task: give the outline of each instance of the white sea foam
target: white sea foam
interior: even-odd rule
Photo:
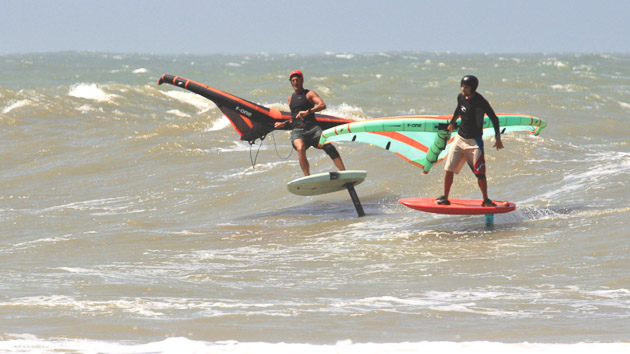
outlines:
[[[193,340],[183,337],[172,337],[157,342],[141,343],[129,343],[129,341],[100,341],[96,340],[59,338],[41,339],[31,334],[6,334],[0,344],[0,351],[49,353],[56,352],[103,352],[115,354],[120,353],[211,353],[220,354],[224,353],[237,354],[245,353],[276,354],[313,354],[332,353],[339,354],[436,353],[447,352],[471,354],[538,353],[571,354],[588,354],[600,352],[610,354],[629,353],[630,343],[526,343],[505,343],[481,341],[469,342],[426,341],[421,342],[383,343],[354,343],[349,340],[339,340],[334,344],[284,343],[240,342],[231,340],[212,342]]]
[[[82,105],[78,107],[75,107],[75,111],[76,110],[82,113],[86,113],[91,111],[95,111],[95,108],[91,106],[86,104],[87,105]]]
[[[221,181],[232,180],[236,178],[240,178],[267,172],[272,170],[277,167],[283,164],[293,164],[295,161],[282,160],[280,161],[261,164],[257,164],[254,168],[249,167],[249,168],[240,167],[234,170],[230,173],[228,173],[223,176],[215,177],[215,181]],[[247,147],[247,151],[249,151],[249,147]]]
[[[228,299],[222,300],[191,299],[170,297],[156,298],[121,298],[110,300],[86,300],[69,296],[59,295],[43,295],[11,299],[5,302],[0,302],[0,310],[4,307],[19,308],[30,308],[51,309],[69,312],[74,312],[78,315],[89,314],[109,315],[117,313],[129,313],[143,317],[152,318],[158,318],[182,311],[189,313],[193,310],[199,317],[212,317],[231,316],[236,313],[247,314],[255,313],[270,316],[287,316],[287,308],[298,308],[304,304],[290,302],[278,304],[274,303],[234,301]],[[91,274],[90,270],[70,268],[56,268],[84,276]]]
[[[184,103],[192,105],[200,111],[200,113],[206,112],[209,110],[217,107],[213,102],[209,100],[204,97],[189,91],[185,91],[177,90],[179,91],[172,90],[170,91],[160,91],[165,95],[171,98]]]
[[[615,153],[603,152],[602,153],[590,154],[593,161],[597,161],[599,163],[586,170],[577,173],[573,172],[564,176],[562,192],[581,190],[589,186],[596,185],[602,186],[607,178],[618,175],[626,174],[630,169],[630,153],[619,152]]]
[[[404,299],[391,296],[383,296],[381,297],[374,297],[366,298],[358,300],[358,303],[361,304],[368,305],[381,308],[389,308],[393,307],[397,305],[405,305],[417,307],[425,307],[435,305],[437,304],[437,302],[429,299],[411,298]]]
[[[326,96],[330,96],[331,92],[332,92],[330,88],[326,87],[327,86],[318,85],[316,88],[317,92],[321,95],[325,97]]]
[[[136,202],[126,197],[114,197],[112,198],[107,198],[75,202],[49,207],[41,210],[38,212],[45,214],[56,211],[70,210],[85,211],[91,212],[91,215],[112,215],[138,213],[144,210],[132,209]]]
[[[629,109],[630,111],[630,103],[622,102],[620,101],[618,102],[621,107],[625,109]]]
[[[14,244],[11,248],[14,250],[28,247],[42,243],[55,243],[69,240],[69,238],[65,237],[47,237],[45,238],[38,239],[31,241],[23,242]]]
[[[215,149],[219,151],[220,152],[239,152],[250,151],[250,147],[248,143],[235,139],[231,147],[219,147]],[[265,147],[260,148],[265,150]]]
[[[10,101],[8,105],[2,110],[2,113],[5,114],[11,112],[11,111],[31,104],[30,100],[25,99],[23,100],[14,100]]]
[[[542,59],[541,65],[546,66],[552,66],[561,69],[569,67],[567,66],[569,65],[565,62],[561,61],[556,58],[547,58],[543,60]]]
[[[355,55],[353,54],[337,54],[339,55],[335,55],[335,57],[341,59],[345,59],[349,60],[354,59]]]
[[[141,74],[148,73],[149,71],[148,69],[144,68],[138,68],[140,69],[133,70],[132,73],[135,74]]]
[[[587,153],[581,152],[582,156],[586,156],[590,160],[597,162],[596,164],[592,164],[584,170],[577,171],[567,170],[564,175],[559,187],[553,189],[548,192],[523,201],[525,203],[537,200],[553,200],[559,196],[565,195],[569,192],[575,192],[589,189],[593,186],[597,186],[601,188],[606,185],[609,178],[626,174],[630,171],[630,153],[622,152],[609,152]]]
[[[192,117],[190,115],[180,111],[181,110],[173,109],[172,110],[168,110],[167,113],[174,115],[178,117],[184,118],[188,118]]]
[[[210,127],[205,131],[216,131],[221,130],[231,125],[230,120],[224,115],[222,115],[221,119],[220,119],[213,121],[213,123],[211,127]]]
[[[608,290],[604,290],[594,291],[593,294],[600,296],[607,297],[616,298],[620,296],[626,297],[626,298],[630,299],[630,290],[628,289],[606,289]]]
[[[109,101],[118,96],[114,94],[109,94],[107,93],[95,83],[80,83],[72,86],[68,94],[69,96],[101,102],[105,102]]]
[[[321,113],[324,114],[336,116],[353,119],[364,119],[366,116],[361,107],[355,106],[350,105],[344,102],[344,103],[335,106],[331,106],[326,110]]]
[[[84,268],[70,267],[59,267],[55,269],[66,271],[66,272],[78,274],[79,273],[92,273],[92,271]]]
[[[5,306],[20,307],[32,307],[62,309],[73,311],[80,313],[94,313],[109,314],[120,311],[135,314],[146,317],[157,317],[165,315],[161,311],[165,309],[172,309],[174,306],[172,301],[149,300],[137,298],[121,299],[107,301],[91,300],[82,300],[67,296],[55,295],[49,296],[36,296],[13,299],[9,302],[0,303],[0,308]]]

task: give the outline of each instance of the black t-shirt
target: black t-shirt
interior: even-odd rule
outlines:
[[[483,136],[483,125],[484,115],[488,115],[493,125],[495,132],[495,137],[500,138],[500,128],[498,118],[487,100],[480,93],[475,93],[468,101],[461,92],[457,98],[458,103],[450,123],[454,123],[461,116],[461,123],[459,129],[459,135],[466,139],[478,138]]]

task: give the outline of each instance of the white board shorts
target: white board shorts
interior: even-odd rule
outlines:
[[[482,138],[472,139],[466,139],[457,134],[453,142],[445,163],[445,171],[459,173],[466,161],[476,175],[480,176],[486,174],[484,151],[483,141]]]

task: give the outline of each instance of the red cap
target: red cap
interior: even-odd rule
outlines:
[[[294,76],[300,76],[303,80],[303,74],[302,72],[298,70],[295,70],[290,73],[290,79]]]

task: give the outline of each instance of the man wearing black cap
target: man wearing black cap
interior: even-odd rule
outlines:
[[[494,127],[496,143],[494,145],[498,150],[503,148],[500,136],[500,128],[498,118],[487,100],[480,94],[476,92],[479,82],[474,75],[465,75],[461,81],[461,93],[457,96],[458,104],[448,127],[449,133],[454,129],[456,120],[461,116],[461,122],[458,133],[453,142],[445,163],[444,195],[437,198],[436,203],[442,205],[450,205],[448,198],[454,177],[454,173],[459,173],[466,161],[477,178],[483,198],[482,206],[497,206],[488,198],[485,159],[484,155],[483,130],[484,115],[488,115]]]
[[[292,95],[288,100],[291,113],[291,119],[287,122],[275,123],[275,128],[281,128],[290,123],[292,129],[291,136],[292,145],[297,150],[299,163],[302,170],[306,177],[310,175],[310,165],[306,156],[306,150],[311,146],[318,148],[318,146],[322,131],[321,127],[317,125],[315,118],[315,113],[323,110],[327,107],[323,100],[316,92],[303,88],[304,81],[302,72],[295,70],[290,73],[290,82],[295,92]],[[331,158],[338,169],[344,171],[345,167],[341,158],[335,147],[330,143],[324,145],[322,148]]]

